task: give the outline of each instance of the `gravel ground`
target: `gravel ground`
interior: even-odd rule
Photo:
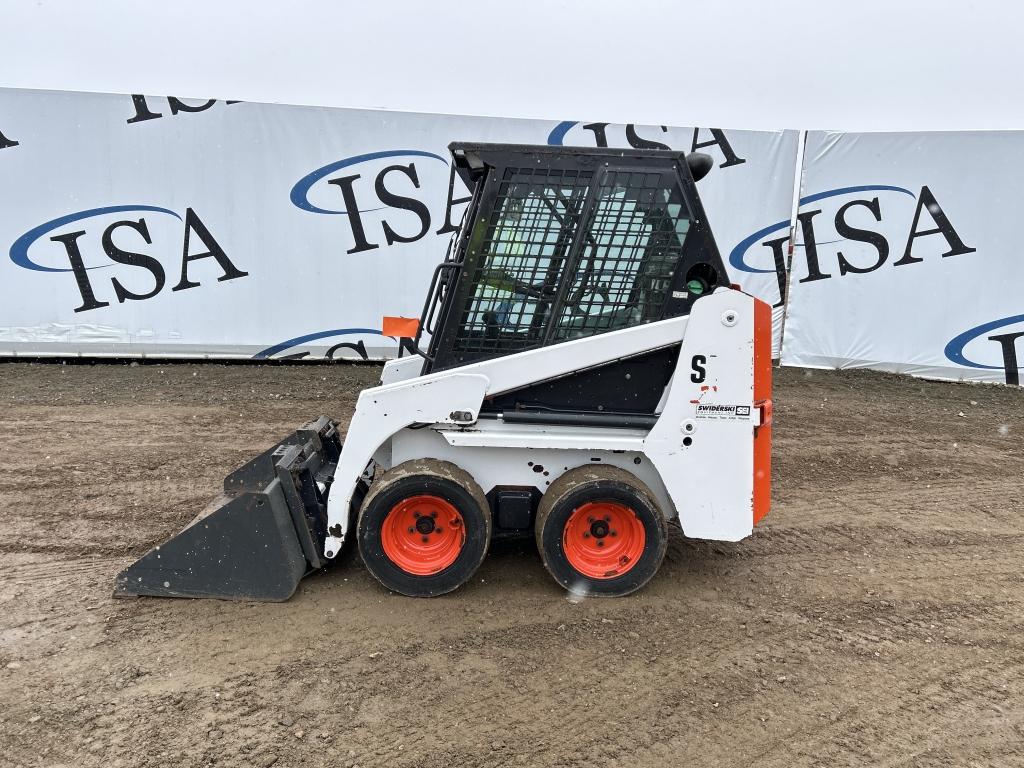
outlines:
[[[346,422],[358,391],[380,375],[377,366],[85,365],[5,363],[0,373],[0,765],[91,766],[708,766],[1024,766],[1024,448],[1024,392],[997,387],[933,383],[869,373],[777,372],[774,510],[751,538],[733,545],[674,537],[659,576],[641,593],[618,600],[570,600],[547,575],[530,540],[495,545],[472,584],[438,600],[411,600],[385,592],[352,555],[305,582],[284,605],[110,598],[115,573],[179,529],[216,493],[227,471],[320,412]]]

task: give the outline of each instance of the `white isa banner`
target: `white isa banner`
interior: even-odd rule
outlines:
[[[606,124],[596,122],[523,120],[289,106],[160,97],[0,89],[0,355],[149,356],[203,358],[379,359],[395,355],[397,342],[380,334],[383,315],[419,316],[434,266],[442,260],[468,200],[468,192],[451,170],[446,146],[453,141],[651,147],[704,151],[714,157],[715,167],[699,187],[724,260],[738,248],[766,252],[768,268],[730,269],[730,280],[778,305],[784,279],[759,233],[765,223],[789,219],[798,137],[795,131],[764,132]]]
[[[806,138],[797,245],[792,265],[782,361],[788,365],[830,368],[869,368],[935,378],[1019,383],[1019,367],[1024,361],[1024,262],[1020,250],[1020,214],[1024,193],[1024,132],[878,133],[865,134],[810,132]]]

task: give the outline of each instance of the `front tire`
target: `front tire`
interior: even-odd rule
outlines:
[[[486,556],[492,532],[491,514],[484,493],[469,474],[449,462],[425,459],[406,462],[387,471],[373,484],[362,505],[357,524],[357,539],[361,556],[371,574],[390,590],[412,597],[432,597],[452,591],[470,579]]]
[[[617,467],[603,466],[585,466],[568,471],[552,484],[540,502],[535,527],[537,545],[546,568],[559,584],[573,593],[600,596],[623,596],[639,590],[654,576],[665,556],[668,536],[666,521],[651,491],[633,475]]]

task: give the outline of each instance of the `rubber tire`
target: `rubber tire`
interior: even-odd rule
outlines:
[[[570,470],[558,478],[545,493],[539,505],[535,526],[536,544],[546,569],[562,587],[576,594],[612,597],[628,595],[642,588],[655,575],[665,556],[668,542],[667,522],[650,489],[632,474],[618,467],[589,465]],[[572,512],[581,505],[593,501],[614,501],[629,506],[644,525],[646,537],[644,550],[634,566],[621,576],[609,579],[595,579],[580,573],[569,562],[564,553],[562,540],[564,527]]]
[[[373,484],[360,509],[357,525],[357,541],[362,560],[373,576],[389,590],[411,597],[433,597],[453,591],[471,578],[483,561],[488,551],[492,530],[492,518],[486,498],[482,490],[469,474],[450,462],[430,459],[407,461],[387,471]],[[440,496],[454,505],[462,516],[466,539],[462,550],[455,561],[439,573],[423,576],[408,573],[400,568],[385,554],[381,540],[381,530],[384,520],[395,505],[404,498],[425,493]]]

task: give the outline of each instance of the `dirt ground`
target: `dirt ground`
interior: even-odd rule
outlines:
[[[618,600],[570,600],[544,571],[531,540],[494,547],[473,582],[443,599],[414,601],[382,590],[353,555],[305,582],[287,604],[110,598],[115,574],[150,547],[173,534],[218,491],[223,475],[260,449],[320,412],[346,422],[357,392],[380,373],[375,366],[76,365],[7,363],[0,373],[0,766],[671,766],[1024,766],[1024,393],[1006,388],[933,383],[868,373],[777,372],[774,510],[750,539],[734,545],[674,539],[658,577],[641,593]]]

